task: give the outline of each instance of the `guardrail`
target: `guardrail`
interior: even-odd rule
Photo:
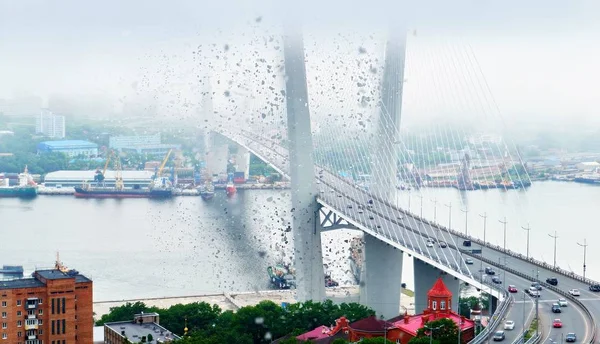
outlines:
[[[563,296],[568,299],[577,306],[583,310],[591,325],[592,334],[589,344],[595,344],[597,335],[596,324],[595,319],[591,313],[583,303],[569,293],[547,283],[541,281],[537,281],[537,278],[534,277],[500,264],[492,260],[479,255],[473,255],[467,250],[462,249],[461,252],[474,256],[490,265],[495,266],[501,269],[510,273],[532,281],[536,281],[547,289],[552,291],[558,294]]]
[[[397,207],[386,200],[381,199],[374,195],[369,195],[374,199],[400,211],[424,223],[438,228],[461,238],[470,240],[484,247],[492,248],[498,251],[531,263],[539,267],[552,271],[556,273],[579,281],[588,284],[599,284],[598,282],[578,275],[571,271],[571,272],[550,265],[532,258],[528,258],[519,253],[507,250],[497,245],[493,245],[480,239],[431,222],[408,211]],[[504,299],[492,318],[492,322],[475,338],[469,344],[476,344],[480,343],[490,335],[490,328],[495,328],[508,308],[509,300],[513,300],[510,295]],[[592,337],[589,343],[594,344],[597,334],[595,320],[587,308],[578,300],[569,294],[555,287],[541,281],[540,284],[553,291],[569,299],[578,306],[583,309],[591,324],[593,330]],[[475,255],[468,251],[454,247],[458,250],[466,254],[474,256],[490,265],[498,267],[513,274],[529,280],[537,280],[534,277],[520,272],[497,263],[480,255]],[[539,335],[532,337],[526,344],[536,343],[539,339]],[[338,178],[343,182],[357,188],[358,186],[343,179]],[[496,313],[503,314],[499,317],[495,317]],[[253,141],[257,138],[249,138]],[[505,296],[507,293],[504,289]],[[335,189],[337,188],[330,186]]]
[[[482,331],[474,338],[468,344],[478,344],[483,342],[487,340],[504,317],[509,307],[513,300],[512,296],[507,292],[503,290],[505,297],[496,310],[493,314],[490,321],[483,331]]]
[[[542,337],[540,332],[539,332],[530,337],[525,343],[524,338],[523,334],[522,336],[521,336],[512,343],[513,344],[534,344],[538,343],[541,339],[541,337]]]

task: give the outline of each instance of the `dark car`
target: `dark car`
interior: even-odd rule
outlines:
[[[502,341],[506,338],[505,337],[504,331],[496,331],[493,336],[493,340],[496,341]]]
[[[502,284],[502,280],[497,276],[493,276],[495,277],[492,277],[492,281],[496,284]]]
[[[490,267],[486,267],[485,269],[485,273],[489,275],[495,275],[495,271]]]
[[[565,336],[565,341],[568,342],[576,342],[576,334],[574,333],[567,333],[566,338]]]
[[[600,292],[600,285],[598,284],[593,284],[595,285],[590,285],[589,290],[593,292]]]
[[[537,289],[538,290],[542,290],[542,286],[537,282],[533,282],[531,285],[531,287],[533,287]]]
[[[443,248],[447,248],[447,246],[448,246],[445,242],[441,241],[440,240],[439,245],[442,249]]]
[[[562,311],[560,305],[558,303],[554,303],[552,306],[552,312],[555,313],[561,313]]]
[[[470,247],[472,245],[471,240],[464,240],[463,242],[463,246]]]
[[[554,286],[557,286],[558,285],[558,281],[557,278],[553,277],[546,279],[546,283],[550,284]]]
[[[369,201],[368,199],[368,204],[372,204],[371,205],[373,204],[373,200],[371,198]]]

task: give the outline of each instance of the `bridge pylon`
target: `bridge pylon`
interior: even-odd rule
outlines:
[[[380,111],[373,155],[372,175],[370,188],[372,194],[394,204],[397,182],[397,169],[398,157],[396,151],[400,124],[404,75],[406,36],[406,30],[402,27],[394,27],[386,44],[384,70],[381,86],[381,97],[379,105]],[[363,266],[360,287],[360,302],[376,310],[377,315],[389,319],[398,315],[400,311],[401,283],[403,258],[403,252],[365,233],[365,241],[364,254],[365,262]]]
[[[320,224],[318,220],[319,209],[316,200],[315,172],[314,167],[313,148],[308,99],[303,38],[301,29],[288,21],[284,29],[284,53],[287,117],[292,208],[292,230],[294,237],[294,262],[297,283],[296,300],[301,301],[313,300],[322,301],[325,297],[324,274],[322,253]]]

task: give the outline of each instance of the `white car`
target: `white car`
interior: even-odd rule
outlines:
[[[526,292],[532,297],[539,297],[541,296],[539,291],[538,291],[536,287],[530,287]]]
[[[566,307],[568,304],[566,299],[562,298],[561,297],[558,301],[558,304],[562,307]]]
[[[571,289],[570,291],[569,289],[569,294],[573,296],[580,296],[580,291],[577,289]]]
[[[504,324],[504,330],[513,330],[515,326],[515,325],[514,321],[510,320],[506,320]]]
[[[427,241],[426,246],[429,247],[434,247],[434,246],[433,242],[429,241]]]

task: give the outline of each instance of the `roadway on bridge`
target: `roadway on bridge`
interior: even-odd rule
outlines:
[[[439,227],[433,226],[414,215],[401,210],[375,198],[366,192],[324,170],[321,176],[317,175],[317,179],[323,180],[318,186],[320,193],[319,197],[334,208],[338,214],[357,224],[388,237],[394,238],[400,248],[407,246],[435,260],[471,276],[480,274],[478,269],[464,265],[464,254],[456,249],[464,238]],[[228,133],[229,136],[245,146],[267,162],[275,166],[280,171],[289,176],[289,161],[286,149],[266,139],[260,139],[240,133]],[[589,336],[592,330],[582,310],[572,306],[562,316],[564,327],[561,332],[576,332],[580,341]],[[577,280],[562,276],[556,276],[559,280],[559,287],[566,291],[572,288],[580,288],[582,295],[581,299],[592,313],[600,315],[600,297],[587,292],[587,287]],[[528,261],[510,256],[505,261],[513,269],[532,275],[537,271],[541,280],[555,275],[547,269],[541,268]],[[483,256],[503,264],[505,257],[504,253],[492,248],[484,247]],[[451,244],[448,248],[442,249],[436,246],[434,250],[425,246],[427,237],[433,237]],[[529,285],[519,281],[519,277],[506,273],[507,283],[513,283],[522,290]],[[551,299],[558,300],[558,295],[551,295]],[[368,200],[372,200],[371,208],[368,208]],[[540,306],[540,314],[544,314],[544,308]],[[358,206],[367,207],[362,211]],[[316,168],[317,174],[322,170]],[[550,292],[545,290],[542,295]]]

